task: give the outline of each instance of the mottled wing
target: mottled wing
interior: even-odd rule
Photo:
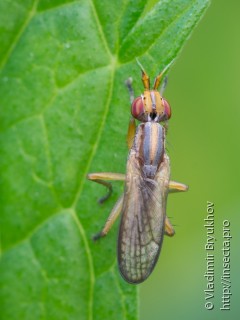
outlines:
[[[165,218],[166,214],[166,203],[168,192],[169,175],[170,173],[168,156],[164,154],[163,159],[154,178],[155,179],[143,179],[142,174],[141,165],[138,161],[134,150],[132,149],[128,158],[126,182],[122,215],[119,233],[118,246],[118,260],[120,272],[125,280],[130,283],[139,283],[145,280],[151,273],[157,261],[160,251],[163,239]]]

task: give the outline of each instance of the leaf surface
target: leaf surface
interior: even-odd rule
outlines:
[[[107,216],[123,189],[122,184],[114,183],[115,191],[110,200],[99,207],[97,200],[106,191],[99,186],[86,180],[86,173],[102,171],[124,172],[127,153],[125,140],[129,115],[129,98],[124,82],[129,76],[133,76],[136,93],[141,93],[140,72],[135,60],[137,56],[150,75],[154,76],[176,56],[208,5],[209,0],[174,0],[152,1],[134,0],[102,1],[92,0],[70,1],[66,0],[18,1],[6,1],[0,0],[0,120],[0,170],[1,174],[0,191],[1,221],[1,291],[0,301],[1,319],[136,319],[138,315],[137,289],[121,280],[116,265],[116,225],[105,240],[94,244],[90,237],[101,229]]]

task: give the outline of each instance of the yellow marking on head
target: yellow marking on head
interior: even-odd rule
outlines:
[[[159,92],[155,90],[144,90],[143,99],[145,112],[150,113],[155,112],[161,115],[164,110],[164,106],[163,105],[161,96]],[[155,109],[154,111],[153,107],[153,103],[152,99],[151,94],[154,95]]]

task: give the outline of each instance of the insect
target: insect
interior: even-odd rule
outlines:
[[[171,109],[169,103],[162,96],[162,91],[158,91],[164,73],[168,69],[169,65],[156,77],[152,89],[150,89],[150,81],[149,77],[141,65],[142,79],[144,89],[144,93],[134,99],[134,96],[131,79],[127,79],[126,84],[130,93],[131,109],[131,116],[129,124],[127,139],[129,151],[126,174],[106,172],[102,173],[89,173],[87,178],[108,187],[108,194],[99,201],[103,203],[110,195],[112,191],[112,187],[108,180],[118,180],[125,181],[125,190],[123,195],[119,198],[111,212],[102,230],[93,238],[96,240],[107,235],[108,232],[119,215],[121,214],[117,249],[118,253],[118,263],[120,272],[123,278],[128,282],[132,284],[137,284],[146,280],[153,270],[160,254],[164,234],[169,236],[173,236],[175,232],[166,213],[166,205],[169,192],[174,192],[187,191],[188,187],[187,185],[174,181],[170,181],[170,169],[169,158],[165,150],[166,123],[171,118]],[[135,120],[139,120],[140,124],[136,127]]]

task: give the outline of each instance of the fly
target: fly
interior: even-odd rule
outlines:
[[[158,91],[164,73],[169,67],[169,65],[156,77],[152,89],[150,89],[150,81],[149,77],[140,64],[142,75],[142,80],[144,88],[144,93],[140,96],[134,99],[134,96],[131,79],[128,79],[126,83],[130,94],[131,108],[131,116],[129,124],[127,140],[129,151],[126,174],[113,173],[109,172],[87,174],[89,179],[106,186],[109,190],[107,195],[99,201],[104,202],[110,195],[112,191],[112,185],[107,181],[112,180],[125,181],[125,190],[114,206],[102,230],[93,238],[96,240],[107,235],[108,231],[121,213],[121,220],[118,239],[118,263],[120,272],[123,278],[128,282],[132,284],[137,284],[146,280],[153,270],[160,254],[164,234],[169,236],[173,236],[175,232],[166,213],[166,205],[169,192],[174,192],[187,191],[188,187],[184,184],[174,181],[170,181],[170,167],[169,158],[165,150],[166,123],[171,118],[171,109],[169,103],[162,96],[162,91]],[[140,124],[136,127],[136,120],[140,120]]]

